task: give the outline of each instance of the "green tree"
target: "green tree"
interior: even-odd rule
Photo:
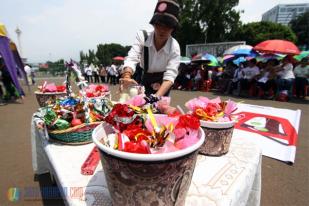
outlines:
[[[94,50],[88,50],[88,56],[87,61],[88,65],[91,64],[97,64],[98,63],[95,52]]]
[[[234,35],[230,37],[231,40],[240,41],[246,41],[246,43],[253,46],[263,41],[273,39],[281,39],[288,40],[294,42],[296,42],[297,39],[295,33],[287,26],[286,26],[279,24],[270,22],[266,22],[262,21],[264,22],[255,22],[242,25],[238,30],[238,31],[233,34]]]
[[[80,51],[80,64],[83,64],[88,62],[88,55],[86,54],[82,51]]]
[[[180,21],[181,27],[176,33],[176,39],[179,41],[181,48],[183,54],[185,51],[185,46],[188,44],[202,43],[209,42],[217,42],[226,41],[230,36],[230,34],[235,32],[241,24],[240,19],[240,11],[237,11],[233,8],[239,4],[239,0],[179,0],[180,10]]]
[[[291,28],[295,33],[296,34],[298,39],[297,44],[304,47],[305,49],[309,49],[309,11],[308,11],[301,15],[297,18],[292,20],[290,23]]]
[[[66,70],[65,63],[63,59],[60,59],[60,60],[53,62],[49,61],[45,62],[48,64],[48,70],[51,74],[55,76],[58,75],[64,75],[64,74]]]
[[[97,51],[93,50],[88,50],[88,53],[84,53],[83,51],[80,51],[80,63],[84,63],[87,62],[87,64],[92,64],[90,63],[96,64],[109,65],[113,62],[113,57],[118,56],[126,56],[128,52],[131,47],[129,46],[123,46],[119,44],[112,43],[110,44],[101,44],[97,45]]]
[[[130,48],[129,46],[123,47],[122,45],[113,43],[111,44],[101,44],[97,45],[97,47],[96,56],[100,64],[106,65],[110,65],[112,63],[113,59],[113,57],[118,56],[126,56]]]

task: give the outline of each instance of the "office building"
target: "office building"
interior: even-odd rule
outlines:
[[[291,20],[299,16],[307,11],[309,11],[309,3],[304,3],[302,4],[280,4],[274,7],[266,12],[262,15],[262,21],[268,21],[278,23],[285,25],[288,25]]]

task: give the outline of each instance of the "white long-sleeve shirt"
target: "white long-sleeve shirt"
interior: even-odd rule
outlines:
[[[293,71],[293,65],[290,63],[287,64],[283,66],[283,70],[282,70],[277,73],[280,77],[280,78],[285,79],[294,79],[295,77]]]
[[[258,67],[256,66],[252,67],[247,67],[242,70],[243,74],[244,72],[244,77],[242,78],[250,80],[254,78],[253,77],[259,74],[260,72]]]
[[[180,63],[180,48],[178,42],[172,37],[169,38],[163,48],[157,51],[154,44],[154,31],[148,32],[148,37],[146,42],[144,42],[144,36],[142,31],[138,31],[135,42],[132,46],[124,62],[124,67],[131,67],[135,73],[136,64],[140,63],[141,67],[144,68],[144,55],[143,53],[144,45],[149,48],[149,55],[148,59],[149,63],[148,69],[148,73],[164,72],[163,80],[169,80],[173,83],[178,74],[178,67]]]

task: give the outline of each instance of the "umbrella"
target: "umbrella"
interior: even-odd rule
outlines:
[[[257,61],[266,62],[269,60],[274,59],[281,60],[287,55],[282,54],[278,54],[274,53],[276,54],[264,54],[257,57],[256,56]]]
[[[237,65],[238,67],[240,63],[248,61],[247,60],[247,59],[243,57],[240,57],[238,58],[234,60],[233,59],[233,63]]]
[[[218,59],[217,61],[216,57],[210,54],[206,53],[202,53],[198,54],[192,58],[192,62],[195,63],[209,63],[206,65],[211,66],[219,66]]]
[[[230,55],[234,53],[232,52],[236,52],[235,51],[244,49],[245,50],[251,50],[252,48],[252,46],[248,45],[237,45],[235,46],[234,46],[224,51],[223,55],[225,56],[226,55]]]
[[[116,60],[120,61],[123,61],[125,58],[121,56],[117,56],[112,59],[118,61]]]
[[[191,60],[189,57],[181,56],[180,61],[180,63],[188,64],[192,61]]]
[[[268,41],[264,41],[258,44],[253,48],[254,50],[266,53],[274,53],[289,54],[296,55],[294,54],[299,54],[300,52],[296,45],[293,43],[289,41],[283,40],[266,40]]]
[[[255,51],[251,49],[253,48],[249,49],[238,49],[233,52],[232,51],[232,55],[239,56],[237,57],[242,56],[246,56],[255,57],[259,54]]]
[[[233,60],[238,57],[235,57],[235,55],[226,55],[222,58],[222,62],[225,63],[229,62],[227,61]]]
[[[303,58],[308,57],[309,57],[309,51],[302,51],[299,55],[295,55],[294,58],[295,59],[298,61],[301,61]]]

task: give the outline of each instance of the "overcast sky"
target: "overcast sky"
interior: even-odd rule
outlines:
[[[48,60],[54,61],[63,58],[67,60],[71,58],[79,60],[79,50],[88,51],[88,49],[96,49],[96,45],[100,43],[118,43],[124,46],[132,44],[136,33],[139,29],[144,29],[151,28],[148,21],[151,19],[157,0],[116,0],[114,1],[108,0],[6,0],[0,0],[1,9],[0,16],[0,21],[6,25],[10,38],[17,43],[17,37],[15,30],[17,26],[21,29],[22,33],[21,37],[22,55],[27,58],[29,62],[40,62]],[[263,13],[278,4],[291,3],[309,3],[309,0],[240,0],[236,10],[245,10],[241,16],[241,20],[246,23],[254,21],[260,21]]]

